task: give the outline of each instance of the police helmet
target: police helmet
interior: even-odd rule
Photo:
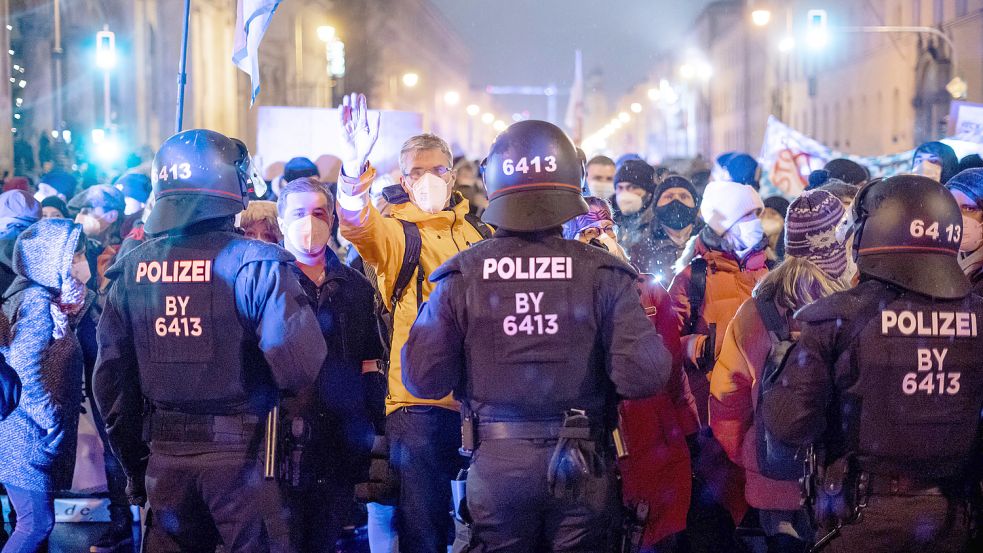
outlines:
[[[871,183],[860,191],[852,207],[855,226],[854,253],[860,272],[915,292],[939,299],[958,299],[967,296],[971,290],[970,283],[959,266],[957,259],[962,231],[961,211],[951,194],[939,183],[930,178],[916,175],[899,175]]]
[[[527,120],[513,124],[496,138],[486,159],[482,162],[483,174],[488,194],[489,204],[483,215],[484,220],[497,227],[520,232],[532,232],[560,226],[569,219],[587,212],[588,208],[581,194],[581,182],[584,172],[584,163],[571,139],[558,127],[545,121]]]
[[[256,184],[256,171],[245,145],[214,131],[196,129],[182,132],[167,139],[155,155],[151,176],[156,203],[145,225],[147,232],[156,234],[185,227],[201,221],[238,214],[248,205],[248,195]]]

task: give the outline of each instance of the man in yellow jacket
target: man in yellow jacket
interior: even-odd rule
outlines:
[[[391,462],[399,477],[400,491],[396,521],[402,553],[427,553],[444,552],[453,533],[453,521],[448,514],[451,502],[450,483],[464,463],[457,450],[461,446],[459,405],[449,396],[439,400],[425,400],[412,396],[402,384],[400,355],[420,305],[426,301],[434,286],[425,278],[447,260],[482,239],[482,234],[468,217],[469,203],[459,194],[452,194],[454,179],[452,155],[446,142],[433,134],[416,135],[407,140],[401,149],[399,162],[401,173],[400,186],[409,201],[393,205],[390,217],[383,217],[368,199],[368,192],[376,173],[367,160],[380,130],[378,118],[370,125],[365,95],[352,95],[345,98],[340,110],[342,133],[347,150],[338,187],[338,212],[341,234],[352,243],[366,264],[372,266],[378,275],[379,288],[394,318],[388,382],[386,433],[389,439]],[[416,270],[400,297],[394,297],[397,279],[406,256],[408,232],[419,233],[419,257]],[[416,227],[417,231],[407,230],[407,223]]]

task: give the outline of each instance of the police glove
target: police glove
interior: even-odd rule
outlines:
[[[369,477],[367,482],[356,484],[355,489],[356,500],[363,503],[377,503],[387,505],[395,505],[399,495],[399,484],[398,475],[389,461],[389,445],[386,436],[375,436],[371,454],[371,459],[369,469]]]
[[[140,507],[144,507],[147,501],[147,493],[145,485],[145,476],[143,473],[133,476],[128,476],[125,491],[129,504]]]

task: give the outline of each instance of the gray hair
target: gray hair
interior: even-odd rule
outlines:
[[[431,133],[425,133],[409,138],[402,146],[400,152],[399,163],[401,173],[405,175],[407,170],[406,165],[406,155],[425,150],[438,150],[447,157],[449,168],[453,162],[453,155],[447,142],[441,138]]]

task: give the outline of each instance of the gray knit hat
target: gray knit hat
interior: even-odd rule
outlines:
[[[837,198],[828,192],[820,190],[805,191],[801,196],[792,202],[787,213],[785,239],[786,255],[808,259],[817,265],[832,278],[842,277],[847,265],[847,254],[845,245],[836,239],[836,229],[844,214],[843,205]]]

